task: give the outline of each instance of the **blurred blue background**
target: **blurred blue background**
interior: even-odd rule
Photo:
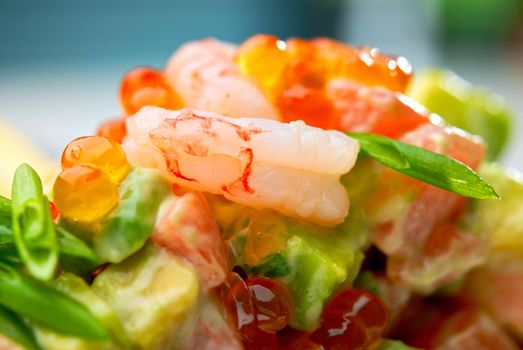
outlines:
[[[113,0],[68,1],[0,0],[0,116],[30,136],[36,144],[52,156],[57,157],[66,143],[74,137],[92,133],[101,120],[119,115],[117,92],[120,79],[127,69],[139,65],[163,66],[170,55],[183,42],[209,36],[238,43],[257,32],[276,34],[281,37],[329,35],[356,45],[368,44],[407,57],[416,69],[431,66],[442,66],[453,70],[474,84],[486,85],[509,100],[519,119],[509,151],[505,154],[504,163],[523,169],[523,121],[523,40],[521,20],[522,0],[323,0],[253,0],[135,1]]]

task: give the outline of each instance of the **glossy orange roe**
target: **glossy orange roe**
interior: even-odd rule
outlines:
[[[336,116],[333,104],[327,95],[324,89],[326,82],[326,77],[325,70],[318,59],[316,50],[310,42],[302,39],[292,38],[287,41],[287,50],[292,59],[282,73],[280,83],[276,88],[277,90],[274,102],[279,109],[284,120],[286,121],[303,120],[309,125],[327,129],[333,129],[336,125]]]
[[[103,122],[98,128],[96,134],[99,136],[110,138],[119,143],[123,143],[122,142],[127,133],[125,121],[125,117],[118,117],[120,118],[111,119]]]
[[[242,44],[238,50],[237,62],[242,72],[254,77],[266,92],[272,92],[279,83],[284,70],[288,64],[290,60],[287,50],[286,42],[279,40],[276,36],[259,34],[251,37]]]
[[[325,69],[318,60],[316,50],[309,41],[296,38],[292,38],[287,41],[286,46],[288,61],[281,73],[279,82],[273,88],[273,101],[280,111],[285,121],[303,120],[310,125],[326,129],[334,128],[336,124],[336,117],[332,102],[325,93],[324,88],[326,81]]]
[[[105,173],[112,182],[116,184],[123,180],[129,171],[130,167],[125,154],[121,146],[115,141],[106,137],[96,136],[89,136],[85,137],[80,137],[72,141],[67,145],[62,154],[61,163],[63,169],[71,168],[76,165],[87,165],[97,169]]]
[[[309,88],[320,89],[324,87],[328,77],[327,77],[325,68],[319,58],[318,51],[311,42],[303,39],[296,38],[287,39],[287,49],[291,58],[290,62],[287,66],[282,77],[284,83],[289,86],[290,85],[300,84]]]
[[[367,47],[357,48],[326,38],[319,38],[308,41],[303,39],[291,38],[286,42],[279,40],[274,36],[266,35],[255,35],[244,42],[239,48],[237,60],[239,65],[243,72],[252,76],[258,80],[265,89],[277,88],[277,82],[279,78],[292,84],[299,82],[310,87],[320,87],[322,83],[328,80],[338,78],[348,78],[364,85],[371,86],[381,86],[393,91],[404,92],[412,74],[412,68],[410,64],[405,58],[383,54],[379,49]]]
[[[335,112],[333,103],[323,91],[319,89],[309,88],[302,85],[292,85],[285,89],[275,102],[280,110],[284,120],[287,122],[297,120],[302,120],[309,125],[325,129],[332,129],[336,127],[337,123],[337,116]]]
[[[99,170],[88,166],[80,165],[76,165],[62,171],[55,181],[53,189],[54,203],[63,217],[70,220],[86,223],[90,223],[98,221],[108,214],[118,204],[118,195],[116,186],[112,183],[108,176]]]
[[[343,79],[367,86],[381,86],[393,91],[404,91],[412,73],[411,67],[404,58],[384,55],[378,49],[363,48],[359,49],[328,39],[321,38],[310,41],[297,38],[292,38],[284,42],[271,35],[256,35],[244,42],[238,50],[237,62],[244,73],[255,78],[266,94],[278,108],[284,121],[303,120],[308,124],[326,129],[341,128],[340,113],[335,106],[335,103],[327,90],[328,83],[332,80]]]
[[[412,75],[412,68],[409,62],[403,57],[390,56],[382,53],[379,49],[367,47],[357,48],[337,42],[331,39],[325,38],[319,38],[312,41],[313,45],[317,48],[319,58],[328,71],[329,78],[348,78],[364,85],[371,86],[381,86],[393,91],[400,92],[404,92]]]
[[[120,88],[120,101],[125,113],[130,116],[135,113],[144,106],[150,105],[170,109],[178,109],[182,107],[182,103],[180,97],[166,81],[162,73],[154,69],[147,67],[137,67],[128,72],[123,79]]]

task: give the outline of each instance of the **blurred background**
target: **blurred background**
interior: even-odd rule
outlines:
[[[18,1],[0,0],[0,118],[29,135],[36,145],[52,157],[58,157],[65,144],[74,137],[94,133],[95,128],[103,119],[120,115],[117,94],[120,79],[129,68],[139,65],[162,67],[175,49],[185,41],[211,36],[238,43],[257,32],[276,34],[282,38],[293,36],[309,37],[327,35],[358,45],[368,44],[408,58],[416,70],[432,66],[447,67],[474,84],[485,85],[506,98],[517,116],[509,149],[502,158],[504,163],[523,170],[523,51],[523,0],[249,0],[197,0],[193,1],[159,0],[152,1],[104,0],[76,1],[64,0],[42,1],[34,0]]]

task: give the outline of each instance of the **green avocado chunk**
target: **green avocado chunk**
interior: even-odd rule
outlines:
[[[138,251],[152,234],[159,206],[170,190],[169,183],[154,170],[138,168],[134,168],[121,185],[119,190],[120,202],[116,209],[109,215],[103,226],[102,231],[98,234],[94,234],[94,249],[101,263],[109,262],[118,263]]]
[[[183,336],[193,323],[198,304],[199,288],[198,280],[194,270],[183,261],[166,250],[149,244],[140,251],[121,263],[108,266],[95,280],[92,286],[93,290],[110,304],[122,323],[132,342],[144,350],[177,348],[186,341]]]
[[[284,216],[274,211],[262,209],[245,209],[235,223],[228,231],[228,243],[236,264],[244,267],[247,272],[279,278],[289,287],[293,301],[293,314],[290,325],[298,330],[312,330],[317,326],[325,302],[342,284],[352,282],[359,270],[363,256],[360,250],[362,240],[358,231],[351,235],[336,227],[329,229]]]
[[[463,129],[473,134],[481,135],[488,145],[488,160],[495,160],[500,156],[508,140],[512,123],[512,112],[503,98],[482,87],[474,86],[451,72],[443,70],[432,69],[423,71],[416,75],[408,89],[407,94],[420,103],[427,107],[430,111],[440,115],[450,124]]]
[[[71,273],[64,273],[53,282],[55,288],[80,302],[85,305],[94,316],[98,318],[103,325],[108,331],[112,340],[100,341],[95,341],[62,335],[40,326],[35,326],[35,329],[38,341],[44,348],[49,350],[72,349],[76,350],[119,349],[131,349],[133,348],[125,331],[118,317],[108,304],[101,297],[97,295],[85,281],[79,277]]]
[[[478,234],[486,234],[490,240],[492,249],[510,251],[523,254],[523,175],[513,170],[506,169],[499,165],[486,163],[479,168],[479,175],[485,180],[492,185],[501,198],[497,200],[471,200],[462,224]]]

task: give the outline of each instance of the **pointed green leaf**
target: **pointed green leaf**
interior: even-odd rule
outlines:
[[[357,140],[363,153],[373,158],[380,163],[390,168],[408,176],[448,191],[472,198],[483,199],[499,198],[494,189],[477,175],[474,171],[464,164],[449,157],[412,145],[374,134],[354,133],[348,135]]]

